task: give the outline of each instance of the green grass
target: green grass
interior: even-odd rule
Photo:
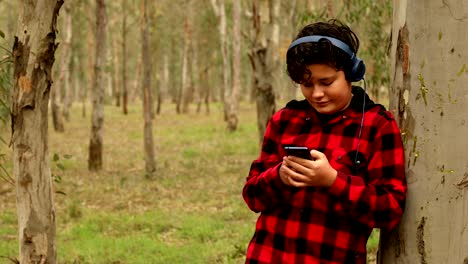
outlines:
[[[259,154],[254,106],[245,104],[241,106],[240,126],[237,132],[231,133],[227,132],[218,106],[213,106],[211,115],[193,113],[185,115],[174,114],[172,105],[163,109],[163,114],[156,117],[154,123],[154,137],[157,165],[157,174],[153,180],[145,179],[143,148],[143,123],[140,106],[132,105],[127,116],[123,116],[120,109],[110,106],[105,106],[104,159],[104,169],[98,173],[90,173],[87,169],[87,156],[90,127],[89,116],[81,117],[81,106],[76,106],[73,110],[70,122],[65,124],[66,133],[58,134],[49,126],[49,150],[55,190],[64,193],[55,195],[57,226],[57,250],[59,262],[68,264],[99,263],[244,263],[245,249],[254,231],[256,216],[244,204],[241,193],[251,162]],[[0,256],[17,257],[18,250],[15,197],[14,187],[0,180]],[[379,237],[373,234],[368,244],[371,252],[375,251]],[[11,171],[11,159],[2,159],[6,168]],[[0,147],[0,153],[8,153],[12,150]],[[4,138],[8,138],[6,130],[1,129]],[[0,257],[0,263],[8,263],[7,259]]]
[[[59,249],[59,258],[65,263],[218,263],[222,262],[229,263],[236,263],[240,261],[239,247],[244,247],[246,237],[250,236],[250,231],[247,227],[242,230],[234,230],[229,227],[230,223],[218,215],[182,214],[175,212],[152,212],[130,215],[124,212],[111,214],[86,212],[78,223],[71,222],[65,225],[60,234]]]

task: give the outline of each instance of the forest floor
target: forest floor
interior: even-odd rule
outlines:
[[[156,116],[153,127],[157,166],[157,173],[152,180],[144,176],[143,123],[141,108],[135,105],[130,106],[128,115],[123,115],[120,109],[112,106],[105,106],[104,153],[104,169],[96,174],[87,171],[87,162],[90,127],[89,108],[84,118],[81,106],[74,106],[70,121],[65,123],[65,133],[56,133],[49,122],[49,142],[50,164],[54,181],[57,228],[57,250],[59,262],[67,264],[100,263],[105,264],[142,263],[243,263],[246,247],[253,233],[257,216],[245,206],[241,193],[252,160],[256,158],[259,148],[254,105],[242,104],[239,129],[233,133],[226,132],[221,105],[212,105],[210,114],[203,113],[175,114],[175,107],[164,104],[162,114]],[[8,258],[14,259],[18,254],[17,225],[14,187],[0,178],[0,263],[11,263]],[[12,177],[11,150],[0,142],[0,161]],[[373,234],[368,244],[371,259],[378,243],[377,235]],[[0,126],[0,136],[8,142],[9,138],[8,130]]]

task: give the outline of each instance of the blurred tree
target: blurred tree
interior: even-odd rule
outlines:
[[[95,41],[96,45],[95,54],[94,72],[92,86],[92,104],[91,127],[91,131],[89,147],[88,168],[92,171],[98,171],[102,169],[103,165],[103,134],[104,112],[104,64],[106,60],[106,22],[107,20],[105,0],[96,0],[96,28]]]
[[[50,99],[52,119],[53,127],[56,132],[63,133],[65,129],[64,128],[64,122],[63,118],[60,104],[59,100],[60,94],[61,83],[62,82],[58,81],[54,83],[50,93],[51,98]]]
[[[73,2],[66,2],[62,8],[62,24],[60,28],[63,35],[61,38],[63,40],[59,43],[57,55],[59,59],[59,63],[56,71],[57,75],[56,81],[53,84],[53,88],[51,89],[50,100],[52,120],[53,126],[56,132],[65,132],[64,118],[68,116],[68,108],[71,102],[70,95],[70,68],[71,48],[72,28],[70,10],[70,4]],[[66,101],[68,105],[64,105]]]
[[[122,7],[121,11],[122,17],[122,27],[121,32],[122,36],[121,43],[122,55],[121,53],[122,61],[121,69],[122,73],[121,79],[122,77],[122,109],[125,116],[128,112],[128,93],[127,70],[127,35],[128,31],[127,22],[127,0],[122,0]]]
[[[274,58],[274,45],[275,41],[272,39],[274,35],[272,31],[275,27],[275,17],[272,13],[280,0],[271,0],[265,1],[253,0],[252,9],[253,28],[251,36],[251,45],[249,53],[249,57],[251,62],[253,73],[254,86],[257,110],[257,124],[259,136],[259,142],[262,142],[267,123],[276,110],[275,93],[273,85],[274,81],[273,73],[278,65]]]
[[[72,37],[73,27],[71,10],[73,2],[70,1],[65,3],[63,7],[64,11],[62,26],[63,33],[63,40],[61,44],[61,50],[60,69],[62,69],[59,74],[63,74],[63,96],[62,100],[63,102],[63,106],[62,113],[65,120],[69,121],[69,112],[73,101],[72,80],[72,66],[71,62],[72,54]]]
[[[192,100],[193,91],[191,86],[192,82],[192,54],[193,50],[192,41],[193,35],[191,22],[192,24],[192,5],[193,1],[189,0],[185,0],[186,11],[184,18],[184,40],[182,58],[182,83],[177,100],[177,113],[188,113],[189,109],[189,104]]]
[[[52,69],[56,47],[57,17],[63,1],[57,0],[39,0],[34,2],[24,1],[13,48],[14,64],[14,81],[11,111],[12,122],[13,170],[17,184],[17,202],[19,245],[19,263],[57,263],[56,244],[55,212],[53,198],[52,178],[50,172],[48,146],[48,112],[49,94],[52,84]]]
[[[239,120],[239,99],[240,95],[241,59],[241,5],[240,1],[234,1],[233,18],[234,25],[233,28],[233,77],[231,93],[229,95],[225,100],[228,105],[228,110],[227,127],[229,131],[234,131],[237,129]]]
[[[120,18],[118,15],[120,12],[119,6],[111,5],[119,2],[111,2],[109,7],[113,8],[108,11],[113,14],[110,15],[109,28],[109,32],[111,44],[111,50],[112,62],[113,94],[115,102],[115,106],[120,108],[121,85],[121,81],[122,77],[120,75],[120,64],[119,41],[120,41],[119,34],[120,32],[116,30],[118,26],[118,23]]]
[[[152,105],[149,100],[152,100],[151,93],[151,81],[152,73],[151,75],[152,68],[151,55],[150,57],[151,51],[149,43],[149,27],[150,23],[148,21],[148,0],[142,0],[141,21],[141,55],[143,67],[143,81],[142,85],[143,93],[143,105],[144,127],[144,141],[145,165],[146,177],[151,178],[155,176],[156,168],[154,148],[152,122]]]
[[[466,138],[468,127],[466,120],[468,113],[466,84],[468,80],[468,70],[466,66],[466,46],[468,35],[463,33],[468,26],[468,10],[462,1],[446,1],[442,7],[439,0],[424,1],[394,1],[394,9],[391,52],[392,58],[392,88],[390,94],[390,108],[398,120],[406,147],[406,167],[408,186],[408,197],[404,215],[398,227],[389,234],[381,232],[382,236],[380,250],[379,263],[468,263],[468,161],[465,157],[468,153],[468,142]]]
[[[223,83],[221,87],[221,97],[224,104],[224,119],[227,120],[228,116],[229,99],[230,95],[231,85],[231,67],[229,47],[228,39],[226,35],[227,33],[227,25],[225,7],[225,0],[210,0],[215,14],[218,19],[218,27],[220,42],[220,47],[222,63],[222,69]]]

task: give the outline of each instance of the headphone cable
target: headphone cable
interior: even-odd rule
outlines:
[[[360,145],[361,137],[363,128],[365,111],[366,99],[366,81],[363,77],[364,87],[363,99],[362,110],[362,114],[359,132],[358,137],[357,149],[356,151],[354,163],[355,167],[355,174],[359,173],[358,172],[358,167],[360,163],[359,159],[358,161],[358,156]]]

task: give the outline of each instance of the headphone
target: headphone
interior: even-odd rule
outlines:
[[[350,56],[351,62],[351,68],[347,72],[347,76],[351,82],[356,82],[364,79],[364,76],[366,69],[364,62],[356,56],[356,55],[348,45],[342,41],[338,39],[331,37],[319,35],[310,35],[312,36],[307,36],[299,38],[292,42],[288,48],[288,52],[294,47],[303,43],[317,43],[323,39],[327,40],[334,46],[338,48]]]

